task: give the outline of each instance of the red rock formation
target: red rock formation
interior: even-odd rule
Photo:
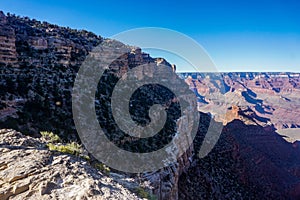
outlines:
[[[203,105],[199,100],[199,110],[203,112],[210,112],[214,110],[217,119],[223,119],[226,110],[232,106],[232,104],[240,106],[248,106],[258,116],[264,118],[269,118],[271,123],[274,124],[277,129],[300,127],[300,74],[296,73],[223,73],[221,78],[208,78],[209,76],[213,76],[213,74],[192,73],[183,73],[182,75],[186,77],[186,81],[194,91],[205,98],[209,105]],[[212,96],[218,96],[222,94],[224,98],[209,98]],[[222,89],[223,86],[226,90]],[[221,116],[218,117],[219,113]]]

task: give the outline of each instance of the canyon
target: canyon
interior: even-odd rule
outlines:
[[[218,118],[218,114],[222,115],[219,120],[222,121],[223,114],[227,112],[227,109],[234,105],[245,109],[249,108],[263,121],[271,123],[279,130],[287,128],[298,128],[300,123],[299,109],[300,101],[299,97],[300,91],[300,73],[266,72],[261,73],[257,72],[236,72],[234,73],[217,73],[213,74],[207,73],[181,73],[180,76],[186,80],[190,87],[198,96],[198,110],[204,112],[210,112]]]
[[[77,134],[73,119],[71,94],[77,72],[92,49],[100,44],[114,48],[123,48],[129,50],[109,66],[99,91],[95,104],[100,125],[107,128],[107,133],[118,146],[132,152],[146,151],[159,148],[169,142],[180,130],[172,129],[178,123],[183,130],[189,129],[183,120],[186,115],[167,121],[170,128],[157,138],[140,143],[116,130],[109,108],[110,96],[114,85],[123,74],[139,65],[150,64],[158,67],[168,67],[172,70],[172,65],[162,58],[153,58],[139,48],[126,45],[120,42],[102,37],[87,31],[61,27],[52,24],[0,12],[0,152],[0,199],[63,199],[188,199],[300,199],[300,169],[299,142],[287,140],[287,136],[280,135],[276,131],[291,128],[299,128],[300,80],[299,74],[293,73],[212,73],[181,73],[177,75],[187,83],[185,87],[190,89],[196,94],[200,119],[197,133],[190,148],[174,163],[157,171],[134,174],[122,172],[110,168],[110,173],[106,173],[103,167],[96,169],[94,163],[100,164],[85,150]],[[149,119],[142,105],[151,104],[150,99],[156,100],[157,93],[168,97],[166,101],[174,106],[168,110],[175,113],[179,105],[171,101],[174,97],[170,94],[164,94],[159,87],[142,88],[136,100],[136,106],[131,111],[133,116],[144,123]],[[82,156],[50,149],[49,143],[40,133],[45,131],[55,133],[61,140],[58,146],[75,140],[86,153]],[[200,158],[198,154],[211,123],[214,127],[223,126],[221,135],[216,145],[206,157]],[[137,76],[145,76],[144,72]]]

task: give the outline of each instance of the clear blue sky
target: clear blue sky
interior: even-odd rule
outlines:
[[[154,0],[124,1],[111,0],[107,1],[87,1],[51,0],[47,1],[39,0],[0,0],[0,10],[18,15],[25,16],[73,28],[90,30],[102,36],[107,37],[129,29],[143,27],[160,27],[172,29],[188,35],[197,41],[204,47],[216,64],[219,71],[300,71],[300,1],[278,0],[263,1],[265,0],[238,1],[226,0],[219,1],[213,0],[200,1],[195,0],[173,1]],[[181,66],[181,72],[185,68]]]

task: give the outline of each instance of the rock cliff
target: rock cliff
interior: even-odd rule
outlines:
[[[18,17],[14,15],[4,15],[1,11],[0,16],[0,101],[1,105],[0,110],[0,127],[19,130],[26,134],[28,133],[38,135],[40,131],[48,130],[59,134],[63,137],[74,140],[76,136],[74,124],[72,120],[71,101],[71,93],[77,71],[86,57],[91,51],[95,47],[105,41],[105,45],[114,48],[124,47],[128,48],[128,52],[121,57],[115,62],[110,65],[110,69],[115,76],[119,77],[130,68],[140,65],[150,63],[158,65],[162,64],[172,66],[162,58],[152,58],[147,54],[142,52],[140,48],[127,46],[117,41],[103,38],[87,31],[70,29],[24,17]]]
[[[157,66],[171,66],[164,58],[153,58],[148,54],[142,52],[140,48],[127,46],[117,41],[103,38],[87,31],[70,29],[24,17],[18,17],[10,14],[6,16],[1,12],[0,30],[1,34],[0,43],[5,45],[0,45],[0,77],[0,128],[12,128],[30,136],[40,137],[40,131],[50,131],[56,133],[65,141],[79,141],[72,118],[71,93],[77,71],[86,57],[95,46],[102,44],[115,48],[124,47],[128,49],[128,53],[124,54],[115,62],[110,65],[110,72],[107,77],[113,81],[107,83],[106,87],[101,87],[107,92],[117,78],[124,74],[129,69],[139,65],[151,63]],[[160,199],[177,199],[178,193],[177,183],[179,175],[187,161],[187,155],[180,162],[159,171],[149,174],[141,175],[144,180],[151,180],[150,184],[155,195]],[[78,180],[79,185],[77,189],[88,190],[84,184],[92,184],[102,195],[97,181],[92,181],[96,176],[89,179],[85,176]],[[52,154],[46,151],[41,151],[41,157],[36,157],[36,162],[31,165],[41,162],[53,171],[58,170],[45,160],[52,158]],[[38,191],[39,185],[30,177],[30,182],[22,190],[22,195],[31,195],[32,191]],[[9,182],[3,193],[4,197],[13,196],[20,192],[14,190],[14,183]],[[55,156],[61,163],[61,169],[73,162],[72,158],[65,156]],[[72,189],[65,185],[56,185],[49,180],[50,186],[62,188],[48,193],[55,196],[54,192]],[[36,156],[34,151],[28,151],[29,159]],[[103,195],[103,199],[117,197],[111,193],[112,197]],[[83,164],[78,161],[76,167],[82,168]],[[44,179],[50,174],[40,174]],[[32,189],[30,184],[37,184],[36,188]],[[9,139],[10,135],[5,134],[1,136]],[[21,153],[17,157],[27,153],[14,151],[16,153]],[[7,144],[7,152],[11,152]],[[34,141],[39,139],[28,139]],[[129,195],[126,199],[133,197]],[[42,196],[31,196],[33,198]],[[105,121],[106,126],[109,121]],[[8,169],[12,172],[12,168]]]

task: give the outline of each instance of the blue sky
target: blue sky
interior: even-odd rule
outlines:
[[[35,0],[0,0],[0,10],[18,15],[31,17],[39,20],[79,29],[87,29],[105,37],[109,37],[123,31],[134,28],[145,27],[162,27],[178,31],[194,39],[203,46],[215,63],[219,71],[300,71],[300,5],[299,1],[279,0],[266,1],[262,0],[240,1],[227,0],[221,1],[211,0],[203,1],[199,0],[171,1],[154,0],[126,1],[113,0],[109,1],[81,1],[65,1],[51,0],[47,1]],[[185,71],[185,66],[181,65],[180,70]],[[175,59],[166,55],[169,60]]]

